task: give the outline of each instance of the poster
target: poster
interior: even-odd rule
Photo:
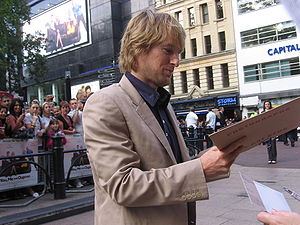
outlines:
[[[67,175],[70,168],[74,161],[74,165],[71,172],[70,177],[71,178],[78,178],[83,177],[92,176],[91,166],[90,166],[88,158],[86,154],[85,155],[86,151],[76,151],[78,152],[65,153],[64,156],[64,164],[65,176],[67,179]],[[64,146],[64,150],[86,149],[86,145],[84,143],[83,136],[82,136],[78,134],[74,135],[66,135],[66,138],[67,142]]]
[[[33,164],[25,163],[20,163],[22,164],[15,165],[11,167],[4,171],[0,176],[0,191],[25,187],[32,186],[38,184],[37,174],[37,170]],[[11,156],[20,156],[19,158],[13,159],[2,159],[0,165],[0,171],[1,171],[12,163],[18,161],[24,161],[22,160],[31,161],[37,161],[36,157],[22,157],[22,155],[27,154],[34,154],[38,152],[38,141],[35,139],[22,140],[20,139],[4,139],[0,141],[0,157]]]

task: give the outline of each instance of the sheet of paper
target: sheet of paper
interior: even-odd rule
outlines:
[[[262,113],[257,116],[238,122],[210,135],[211,139],[218,148],[221,149],[227,146],[233,142],[243,137],[246,137],[243,143],[243,151],[249,150],[257,145],[270,138],[278,136],[299,126],[300,126],[300,97],[293,100],[264,113]]]
[[[250,178],[241,173],[240,174],[241,178],[250,200],[252,204],[255,204],[264,208],[267,212],[271,212],[273,209],[276,210],[280,210],[289,211],[290,213],[291,210],[287,202],[282,193],[277,191],[262,184],[258,182],[254,181]]]
[[[300,16],[299,12],[300,8],[300,0],[284,0],[279,2],[282,3],[286,8],[290,15],[293,19],[294,21],[297,25],[300,30]]]

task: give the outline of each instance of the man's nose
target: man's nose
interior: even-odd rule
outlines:
[[[174,54],[171,59],[171,64],[172,64],[176,67],[180,66],[179,65],[179,54]]]

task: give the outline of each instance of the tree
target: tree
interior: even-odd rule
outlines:
[[[38,34],[35,36],[27,34],[26,36],[22,30],[22,28],[25,24],[30,22],[30,9],[25,0],[1,0],[0,15],[0,90],[5,90],[10,92],[14,91],[22,95],[21,81],[24,81],[23,68],[26,68],[26,72],[30,79],[38,80],[46,75],[47,71],[47,64],[46,57],[41,54],[42,49],[45,48],[45,40],[42,34]]]

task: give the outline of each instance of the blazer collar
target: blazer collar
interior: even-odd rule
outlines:
[[[176,160],[169,143],[164,133],[159,124],[159,123],[146,103],[138,92],[128,79],[126,76],[122,76],[122,77],[119,83],[124,92],[126,92],[131,99],[135,107],[137,112],[141,118],[148,126],[161,143],[164,148],[165,148],[173,162],[176,164]],[[169,112],[169,107],[168,110]]]

